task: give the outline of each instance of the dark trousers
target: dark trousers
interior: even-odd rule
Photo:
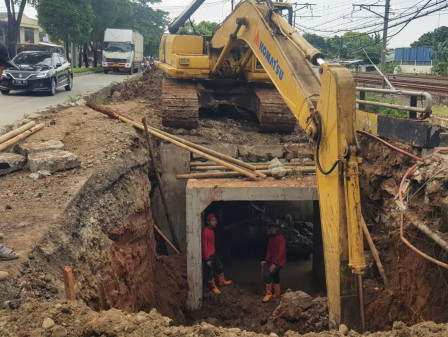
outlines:
[[[268,284],[272,283],[273,281],[275,284],[279,284],[280,282],[280,277],[279,272],[281,268],[280,266],[276,266],[275,270],[272,273],[270,270],[272,263],[267,263],[264,268],[264,275],[265,283]]]
[[[212,281],[215,274],[218,275],[223,273],[223,270],[222,263],[216,253],[211,256],[209,260],[211,263],[210,267],[204,259],[205,271],[205,276],[207,281]]]

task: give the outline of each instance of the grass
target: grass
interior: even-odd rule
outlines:
[[[95,104],[100,104],[102,103],[102,99],[97,95],[95,95],[91,97],[89,101]]]
[[[432,111],[432,115],[436,116],[447,117],[448,117],[448,106],[433,106]]]
[[[370,105],[366,104],[367,106],[368,111],[376,112],[379,113],[387,115],[404,117],[408,116],[408,112],[407,111],[390,108],[377,106]],[[386,103],[393,104],[400,104],[393,100],[388,100],[380,98],[377,96],[371,93],[366,93],[366,100],[369,101]]]
[[[73,73],[77,73],[90,72],[102,72],[103,70],[103,68],[101,67],[95,67],[93,68],[73,68]]]
[[[68,103],[76,103],[79,99],[79,97],[75,96],[69,96],[69,98],[67,100]]]

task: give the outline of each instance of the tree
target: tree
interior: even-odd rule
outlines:
[[[446,40],[442,42],[435,42],[432,47],[433,54],[432,57],[434,59],[434,63],[432,68],[431,71],[436,74],[443,76],[447,76],[448,74],[448,40]]]
[[[307,33],[303,34],[303,38],[304,38],[313,46],[318,49],[326,56],[326,55],[328,51],[328,45],[326,41],[323,37],[320,36],[315,34],[314,34]]]
[[[190,30],[196,34],[201,35],[212,35],[216,29],[219,25],[218,23],[214,22],[206,21],[202,21],[198,24],[196,24],[193,19],[191,22],[187,21],[184,25],[184,30],[188,32],[190,31]]]
[[[92,8],[95,18],[92,25],[92,30],[90,38],[90,46],[94,52],[94,66],[96,67],[98,62],[97,57],[97,51],[101,48],[104,36],[104,32],[106,28],[117,27],[117,22],[122,16],[130,18],[132,13],[130,0],[92,0]]]
[[[448,40],[448,28],[447,26],[443,26],[434,30],[434,31],[423,34],[417,41],[414,41],[411,45],[411,47],[429,46],[433,46],[435,42],[436,43],[443,42]]]
[[[65,45],[66,57],[70,60],[68,53],[69,41],[81,45],[89,41],[90,34],[92,30],[94,16],[90,0],[38,0],[36,7],[38,15],[38,20],[39,24],[51,37],[54,41],[63,41]]]
[[[161,36],[163,33],[168,23],[167,12],[159,10],[155,10],[148,6],[148,3],[160,2],[156,1],[136,0],[138,1],[131,1],[130,6],[131,7],[130,16],[120,16],[120,19],[116,23],[116,28],[131,28],[136,30],[144,36],[144,55],[158,55],[158,50]]]
[[[332,38],[325,39],[315,34],[304,34],[303,37],[311,44],[322,52],[326,58],[331,59],[337,58],[342,59],[362,59],[364,62],[369,63],[368,59],[365,54],[364,49],[374,63],[379,63],[381,52],[381,48],[380,39],[377,35],[373,37],[357,32],[348,32],[341,36],[335,36]]]
[[[4,0],[7,9],[8,19],[8,24],[6,42],[9,51],[10,57],[14,57],[16,55],[17,47],[17,43],[19,40],[20,26],[23,13],[27,0]],[[19,4],[19,9],[16,14],[15,8],[15,4]]]

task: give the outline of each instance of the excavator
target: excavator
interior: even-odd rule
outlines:
[[[195,0],[169,27],[170,34],[164,34],[161,39],[159,57],[156,66],[170,76],[163,84],[164,125],[197,127],[198,108],[211,104],[231,104],[256,111],[261,127],[270,130],[287,130],[291,128],[289,115],[294,117],[294,124],[298,123],[315,142],[315,156],[322,230],[330,327],[335,329],[341,324],[359,331],[364,327],[362,274],[365,266],[358,166],[361,162],[355,129],[356,91],[352,73],[343,66],[325,62],[322,54],[305,40],[291,25],[291,7],[284,3],[274,3],[268,0],[242,0],[211,36],[196,36],[177,33],[180,28],[204,0]],[[289,15],[287,21],[282,14],[286,9]],[[312,67],[318,67],[318,74]]]

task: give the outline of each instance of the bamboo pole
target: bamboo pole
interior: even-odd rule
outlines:
[[[74,289],[74,285],[72,269],[68,266],[65,266],[63,270],[63,275],[64,285],[65,289],[66,299],[71,300],[76,300],[75,292]]]
[[[215,165],[216,166],[209,165],[211,166],[199,166],[193,167],[193,169],[198,171],[217,170],[226,170],[227,168],[223,166],[219,166]],[[269,169],[269,165],[255,165],[253,166],[257,169],[255,170],[265,170]],[[286,169],[293,169],[301,167],[304,167],[302,166],[296,166],[284,165],[286,166],[282,166]]]
[[[155,170],[157,181],[158,181],[161,198],[165,213],[171,235],[174,244],[180,252],[180,248],[175,230],[174,231],[174,226],[171,220],[167,203],[166,196],[164,188],[159,172],[159,167],[154,151],[152,141],[150,137],[149,132],[147,126],[146,119],[145,117],[141,120],[144,127],[146,140],[149,150],[150,157],[153,163]]]
[[[227,178],[238,177],[242,175],[237,172],[216,172],[214,173],[210,172],[207,172],[203,173],[199,173],[181,174],[176,176],[177,179],[184,179],[217,178]],[[285,170],[287,174],[295,172],[300,173],[315,173],[315,168],[305,168],[301,169],[287,169]],[[267,175],[271,175],[271,170],[262,170],[258,172],[260,172]]]
[[[5,135],[0,136],[0,144],[8,140],[13,137],[14,137],[27,130],[36,125],[36,121],[32,121],[16,129],[4,134]]]
[[[174,246],[171,242],[163,233],[158,226],[154,224],[154,227],[156,230],[162,237],[170,246],[176,253],[176,254],[180,254],[179,250]]]
[[[28,130],[27,130],[16,136],[1,144],[0,145],[0,151],[2,151],[8,147],[15,144],[16,143],[25,138],[38,131],[45,126],[44,125],[43,123],[42,123],[35,126]]]
[[[259,176],[265,179],[266,175],[237,166],[229,163],[225,161],[212,156],[201,151],[186,145],[160,133],[156,131],[152,130],[152,128],[148,128],[148,132],[164,140],[169,142],[206,159],[227,167],[248,177],[254,179]],[[142,124],[126,117],[120,115],[110,109],[102,108],[95,104],[90,102],[88,102],[85,104],[93,109],[106,114],[112,118],[116,118],[122,121],[132,125],[137,128],[143,131],[144,129]]]
[[[210,155],[227,161],[239,166],[241,166],[252,171],[255,171],[255,168],[250,164],[210,149],[186,140],[174,135],[170,134],[166,132],[148,125],[148,129],[173,139],[179,142],[188,146],[199,150]],[[106,114],[110,117],[120,119],[120,117],[135,122],[130,118],[126,117],[109,108],[103,107],[88,101],[85,105],[95,110]]]
[[[190,162],[190,167],[209,166],[214,166],[215,164],[214,162],[208,161],[204,162],[200,161],[192,161],[194,162]],[[315,166],[315,162],[313,161],[307,161],[307,162],[287,163],[283,163],[284,165],[293,166]],[[269,162],[255,162],[250,164],[255,168],[260,165],[268,165],[271,163]]]
[[[388,285],[388,281],[380,258],[378,252],[376,248],[369,232],[366,224],[363,217],[361,217],[362,227],[365,236],[369,245],[370,249],[371,250],[377,266],[381,276],[384,283],[386,287]]]
[[[448,252],[448,243],[436,233],[429,228],[418,220],[416,217],[411,215],[412,214],[407,214],[407,217],[410,221],[413,226],[417,228],[426,235],[430,238],[442,248],[446,251]]]

